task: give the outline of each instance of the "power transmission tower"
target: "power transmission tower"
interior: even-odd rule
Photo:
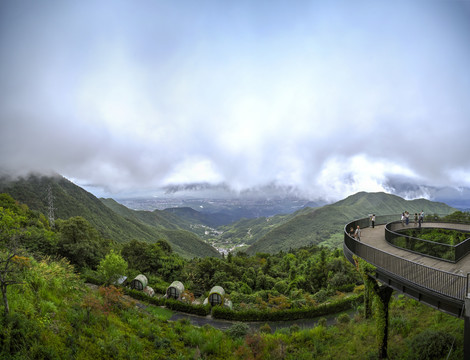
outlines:
[[[48,190],[48,213],[49,221],[51,228],[54,228],[55,226],[54,212],[53,199],[52,187],[49,183]]]

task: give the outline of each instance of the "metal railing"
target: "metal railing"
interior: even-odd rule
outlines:
[[[344,246],[345,254],[351,262],[352,260],[352,255],[356,255],[371,264],[382,270],[387,272],[405,283],[409,283],[427,290],[433,292],[461,301],[463,301],[467,293],[468,286],[467,276],[448,272],[437,269],[405,259],[401,257],[373,247],[367,244],[360,242],[349,236],[348,231],[351,227],[356,228],[358,224],[361,228],[370,226],[370,218],[363,219],[359,219],[347,224],[344,229]],[[382,225],[397,219],[397,214],[390,216],[376,216],[376,225]]]
[[[447,222],[436,221],[427,221],[420,229],[412,226],[404,226],[401,221],[396,221],[385,224],[385,238],[387,242],[394,246],[406,249],[410,251],[434,258],[455,263],[465,256],[470,250],[470,237],[456,245],[452,245],[424,239],[404,234],[402,230],[413,230],[420,231],[426,228],[437,228],[451,230],[458,230],[466,232],[470,231],[470,225],[454,224]]]

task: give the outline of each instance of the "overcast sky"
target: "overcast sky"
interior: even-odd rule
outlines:
[[[218,1],[68,0],[47,1],[1,0],[0,9],[0,170],[21,175],[29,171],[54,171],[98,193],[111,196],[173,184],[201,182],[224,183],[237,190],[268,184],[295,186],[313,197],[326,196],[336,200],[358,191],[382,191],[388,179],[401,176],[419,184],[431,185],[470,186],[470,0],[418,0]]]

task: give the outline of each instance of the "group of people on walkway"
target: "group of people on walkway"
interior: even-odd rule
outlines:
[[[422,210],[421,212],[417,213],[414,214],[414,227],[419,226],[421,229],[421,225],[424,220],[424,211]],[[361,234],[361,230],[359,225],[358,224],[356,229],[355,230],[352,226],[349,231],[349,235],[353,238],[359,241],[360,241]],[[401,215],[401,221],[403,226],[408,226],[409,224],[410,219],[410,214],[408,211],[404,211]],[[373,214],[370,216],[371,226],[373,229],[375,226],[376,215]]]
[[[424,220],[424,212],[423,210],[419,213],[415,213],[414,216],[414,225],[416,228],[417,224],[421,229],[421,225]],[[410,213],[407,211],[406,211],[402,213],[401,217],[401,221],[403,226],[407,226],[409,225],[409,221]]]
[[[352,227],[350,228],[349,235],[353,238],[359,241],[360,241],[361,231],[360,227],[358,224],[356,229],[355,229]]]

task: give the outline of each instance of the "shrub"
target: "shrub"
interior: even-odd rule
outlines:
[[[183,302],[171,299],[165,299],[164,305],[168,308],[172,310],[177,311],[189,313],[202,316],[206,316],[209,315],[210,311],[210,306],[208,305],[194,305],[183,303]]]
[[[409,359],[423,360],[440,359],[447,354],[455,340],[453,336],[443,331],[426,330],[412,338],[409,344],[410,354]]]
[[[165,306],[169,309],[182,312],[194,314],[195,315],[206,316],[210,314],[210,305],[193,305],[181,302],[177,300],[172,299],[168,299],[161,297],[150,297],[143,292],[137,291],[132,289],[124,288],[124,293],[136,299],[141,300],[157,306]]]
[[[259,330],[261,333],[265,333],[270,334],[272,333],[272,330],[270,326],[268,326],[270,325],[266,323],[260,327]]]
[[[239,292],[243,294],[250,294],[252,293],[252,289],[244,282],[240,282],[237,284],[241,284],[237,287],[239,288]]]
[[[348,324],[350,321],[351,320],[350,317],[347,313],[341,313],[337,318],[337,322],[341,324]]]
[[[332,314],[351,309],[355,304],[363,299],[362,295],[355,295],[318,306],[306,307],[298,309],[289,309],[276,311],[248,309],[249,310],[236,311],[218,306],[212,308],[212,316],[216,318],[235,321],[277,321],[296,320],[306,318],[313,318],[329,314]]]
[[[274,289],[280,293],[283,294],[287,294],[288,290],[288,283],[284,280],[283,280],[276,282],[276,284],[274,285]]]
[[[392,331],[398,334],[400,334],[404,337],[408,336],[412,329],[412,324],[407,318],[400,315],[396,316],[392,316],[390,319],[390,327]]]
[[[326,301],[330,297],[330,293],[329,291],[325,289],[321,289],[321,290],[314,294],[314,298],[317,302],[322,303]]]
[[[235,338],[239,338],[243,337],[247,334],[249,330],[249,326],[245,323],[235,323],[228,329],[227,329],[226,333],[231,337],[235,339]]]
[[[321,326],[325,327],[327,324],[327,319],[323,317],[319,319],[318,322],[318,326]]]
[[[356,294],[362,293],[364,291],[365,287],[365,285],[363,284],[359,285],[358,285],[354,287],[353,292]]]
[[[299,332],[300,330],[300,326],[298,324],[294,324],[290,326],[289,329],[289,330],[291,334],[295,332]]]
[[[81,276],[87,284],[88,283],[89,283],[100,286],[103,285],[103,282],[101,278],[95,272],[90,269],[85,269],[87,270],[82,270],[82,272]]]

